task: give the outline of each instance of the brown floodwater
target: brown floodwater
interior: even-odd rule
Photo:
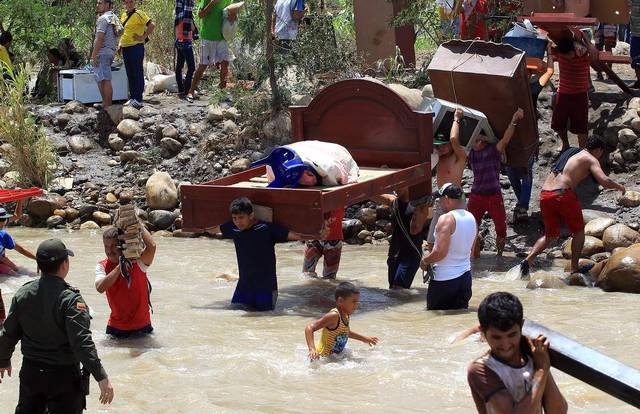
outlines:
[[[227,308],[236,283],[218,277],[221,273],[237,274],[235,254],[232,242],[204,239],[159,239],[156,259],[149,273],[153,286],[152,300],[155,312],[152,316],[155,334],[146,339],[117,342],[104,335],[108,311],[106,298],[94,289],[94,264],[104,256],[100,232],[65,232],[16,228],[10,231],[19,242],[35,251],[39,240],[57,236],[76,252],[67,281],[80,289],[93,312],[92,334],[115,390],[115,401],[107,409],[98,405],[98,385],[92,380],[88,413],[219,413],[348,412],[386,413],[403,412],[444,413],[472,413],[474,408],[466,381],[466,367],[472,359],[482,354],[488,347],[474,338],[452,345],[452,338],[477,322],[475,310],[483,297],[497,290],[508,290],[521,298],[528,317],[636,368],[640,368],[640,296],[573,287],[553,290],[527,290],[523,281],[506,280],[505,271],[518,262],[513,258],[496,259],[488,254],[474,264],[472,311],[453,314],[425,311],[425,286],[417,275],[412,291],[391,292],[386,289],[386,246],[345,246],[338,279],[355,281],[362,289],[360,309],[352,317],[351,328],[362,334],[379,336],[380,344],[373,348],[351,340],[343,357],[311,364],[307,358],[303,327],[331,308],[334,282],[304,279],[301,275],[302,245],[294,243],[277,246],[280,295],[276,312],[257,314]],[[552,370],[560,388],[568,400],[571,413],[636,413],[635,409],[563,373]],[[14,376],[0,384],[0,413],[12,413],[17,401],[21,355],[18,347],[13,358]],[[7,308],[16,289],[31,278],[0,278],[0,286]],[[9,257],[34,270],[35,263],[11,251]]]

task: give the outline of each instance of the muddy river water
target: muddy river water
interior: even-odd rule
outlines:
[[[452,338],[478,321],[474,311],[452,314],[425,311],[425,286],[418,275],[410,292],[389,292],[386,288],[386,246],[345,246],[338,280],[354,280],[362,289],[360,310],[352,316],[352,330],[381,338],[375,349],[351,340],[346,355],[340,359],[311,363],[307,360],[303,327],[331,307],[334,282],[304,279],[300,274],[302,246],[294,243],[277,246],[280,294],[277,311],[257,315],[227,308],[236,283],[217,277],[222,273],[237,274],[235,253],[231,242],[203,239],[159,239],[157,257],[151,269],[154,336],[140,340],[117,342],[104,335],[108,311],[106,298],[94,289],[94,264],[104,256],[100,232],[51,232],[29,229],[12,229],[12,233],[19,242],[35,251],[38,241],[56,235],[76,252],[67,281],[79,288],[93,311],[92,334],[115,390],[115,400],[109,408],[99,406],[97,385],[92,379],[92,392],[88,401],[88,413],[340,413],[344,412],[381,413],[472,413],[474,408],[466,382],[466,367],[471,360],[485,352],[486,345],[473,338],[452,345]],[[520,296],[528,317],[636,368],[640,368],[640,295],[605,293],[597,289],[567,287],[559,290],[527,290],[523,281],[504,280],[504,272],[517,262],[512,258],[497,259],[488,255],[474,264],[472,310],[476,309],[482,298],[493,291],[507,290]],[[563,373],[552,371],[573,413],[633,413],[637,410]],[[0,384],[0,413],[13,413],[17,400],[21,355],[18,348],[13,358],[14,376]],[[0,278],[0,286],[7,308],[16,289],[31,278]],[[35,263],[10,251],[10,258],[34,270]]]

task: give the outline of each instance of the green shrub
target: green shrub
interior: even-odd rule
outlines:
[[[51,142],[46,136],[44,129],[36,124],[33,114],[28,111],[26,105],[27,101],[26,90],[28,79],[26,71],[21,65],[13,70],[6,68],[12,80],[0,81],[0,138],[4,143],[11,144],[10,148],[3,147],[3,155],[9,162],[12,168],[20,174],[20,183],[27,186],[46,187],[53,175],[54,170],[58,162],[56,153]]]

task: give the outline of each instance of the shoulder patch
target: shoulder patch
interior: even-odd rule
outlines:
[[[87,310],[88,308],[88,307],[84,302],[78,301],[76,304],[76,308],[80,310]]]

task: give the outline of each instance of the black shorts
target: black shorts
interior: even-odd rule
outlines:
[[[444,310],[467,309],[469,301],[472,295],[472,281],[471,272],[469,271],[454,279],[444,281],[430,280],[427,293],[427,310]]]
[[[52,414],[81,414],[85,407],[86,403],[79,364],[59,366],[45,364],[24,358],[20,374],[19,399],[15,414],[46,413]]]
[[[107,325],[106,330],[106,334],[110,335],[118,339],[131,339],[145,336],[153,332],[153,328],[150,324],[142,328],[134,330],[121,330]]]

